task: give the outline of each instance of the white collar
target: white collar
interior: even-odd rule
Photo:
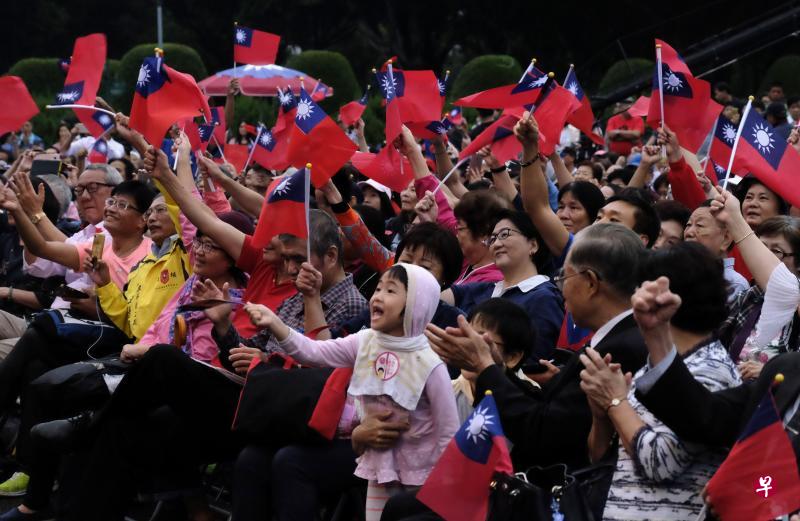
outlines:
[[[614,327],[621,321],[634,313],[632,309],[628,309],[614,317],[607,322],[596,331],[590,342],[590,347],[595,348]]]
[[[491,296],[492,298],[499,297],[515,287],[520,289],[524,294],[550,279],[546,276],[538,274],[507,288],[504,288],[504,284],[502,280],[496,283]]]
[[[731,257],[729,257],[724,259],[724,267],[727,269],[733,268],[735,263],[735,259]]]

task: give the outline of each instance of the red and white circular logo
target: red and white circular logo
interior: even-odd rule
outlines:
[[[378,356],[375,362],[375,372],[378,377],[385,381],[395,377],[399,370],[400,362],[396,354],[389,352],[384,352]]]
[[[168,283],[170,278],[168,269],[163,269],[160,274],[160,281],[163,285]]]

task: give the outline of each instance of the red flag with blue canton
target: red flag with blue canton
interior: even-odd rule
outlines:
[[[294,125],[291,129],[287,154],[287,158],[291,164],[297,167],[301,167],[310,162],[313,166],[311,172],[311,180],[315,187],[320,187],[346,163],[357,149],[356,145],[352,142],[342,130],[305,91],[301,88],[294,121]]]
[[[4,134],[8,132],[18,132],[23,123],[39,113],[39,109],[29,92],[23,80],[16,76],[2,76],[0,79],[0,134]]]
[[[102,138],[98,138],[94,143],[91,150],[88,155],[87,159],[89,163],[108,163],[108,146],[106,140]]]
[[[349,102],[341,107],[339,111],[339,116],[342,123],[347,126],[353,126],[361,117],[366,108],[368,97],[369,89],[367,89],[362,97],[358,100]]]
[[[708,496],[714,509],[723,521],[766,521],[794,511],[800,508],[800,476],[798,472],[797,459],[778,412],[771,392],[767,391],[734,446],[707,485]]]
[[[273,130],[276,134],[280,133],[285,129],[289,129],[293,126],[293,122],[296,114],[297,101],[290,87],[287,86],[286,90],[282,91],[279,88],[279,94],[278,98],[279,102],[279,109],[277,118]]]
[[[572,94],[577,99],[580,104],[576,110],[567,118],[567,122],[571,124],[577,128],[587,136],[595,143],[599,145],[604,145],[604,138],[594,132],[594,124],[595,120],[589,100],[582,88],[578,80],[573,67],[570,68],[564,82],[564,88]]]
[[[738,127],[720,113],[717,121],[709,150],[710,161],[722,168],[721,175],[717,175],[717,178],[724,178],[726,173],[729,162],[733,144],[735,140]],[[732,173],[742,175],[746,174],[746,168],[743,168],[740,161],[735,160],[732,169]],[[715,167],[715,174],[720,174],[718,173]]]
[[[261,126],[258,136],[253,145],[255,147],[252,154],[255,161],[265,168],[275,170],[282,170],[291,166],[286,159],[287,142],[283,141],[279,141],[271,130]]]
[[[532,110],[538,125],[540,137],[539,149],[542,154],[549,156],[555,151],[555,147],[560,140],[561,133],[570,114],[580,107],[580,103],[577,98],[550,77],[543,86],[538,97],[532,105],[524,106],[528,110]],[[519,109],[510,109],[507,111],[512,112]]]
[[[424,122],[410,122],[406,125],[415,137],[419,139],[432,139],[439,136],[446,140],[448,131],[452,126],[452,124],[446,117],[440,121]]]
[[[280,41],[280,36],[266,32],[253,29],[241,26],[234,26],[234,62],[253,65],[266,65],[275,63]]]
[[[307,168],[301,168],[291,175],[287,175],[273,180],[268,189],[253,237],[253,243],[256,248],[261,248],[267,245],[274,236],[281,234],[290,234],[300,238],[308,238],[307,221],[309,186],[306,178],[309,174]]]
[[[694,78],[685,63],[675,50],[661,40],[656,40],[656,44],[660,44],[662,49],[662,77],[664,97],[663,101],[665,125],[676,134],[681,146],[693,153],[697,152],[711,131],[723,107],[712,100],[709,82]],[[657,128],[661,125],[660,98],[657,65],[653,78],[653,86],[646,123],[653,128]]]
[[[575,351],[579,350],[587,344],[593,335],[593,330],[579,327],[575,324],[569,311],[565,316],[557,343],[556,347]]]
[[[749,110],[747,117],[742,123],[743,127],[733,163],[738,165],[750,172],[772,190],[793,206],[800,207],[800,192],[797,187],[800,186],[800,154],[781,137],[772,127],[756,110]]]
[[[180,120],[211,113],[205,97],[202,93],[191,75],[181,73],[169,67],[158,57],[145,57],[139,71],[130,116],[130,128],[139,131],[151,145],[159,148],[167,131],[171,125]]]
[[[513,470],[506,439],[503,432],[498,411],[494,399],[491,395],[487,395],[481,401],[447,446],[417,495],[418,499],[447,521],[484,521],[487,516],[491,481],[496,472],[512,474]]]
[[[449,112],[446,117],[453,125],[458,126],[463,122],[463,118],[462,111],[461,107],[453,107]]]
[[[484,108],[504,108],[517,107],[532,103],[539,97],[540,91],[549,76],[531,64],[528,69],[518,83],[494,88],[479,92],[462,98],[454,102],[454,105],[465,107]]]
[[[440,119],[443,106],[442,98],[440,95],[439,84],[435,74],[430,70],[404,70],[393,68],[391,75],[394,82],[390,81],[389,71],[377,73],[378,82],[382,93],[387,102],[387,118],[390,104],[394,99],[397,104],[398,112],[401,123],[420,121],[428,122]],[[387,129],[387,139],[390,139],[389,134]]]
[[[471,143],[460,152],[459,159],[462,160],[477,153],[484,147],[489,145],[493,154],[498,161],[502,163],[515,158],[523,151],[520,142],[514,137],[513,129],[520,117],[514,114],[503,114],[480,134],[473,139]]]
[[[719,182],[720,179],[724,179],[727,169],[725,168],[727,167],[715,162],[713,158],[709,157],[706,164],[705,169],[705,173],[706,177],[710,180],[713,186],[716,186]]]
[[[222,147],[226,142],[226,123],[224,113],[224,108],[216,106],[210,108],[211,122],[215,125],[213,136],[217,143],[217,147]]]
[[[84,123],[90,133],[95,137],[99,137],[111,131],[115,126],[115,121],[113,117],[105,112],[97,110],[92,112],[90,119],[85,121]],[[79,109],[75,109],[81,112],[88,112]]]
[[[56,105],[75,104],[94,106],[97,93],[100,85],[102,74],[106,59],[106,38],[104,34],[96,33],[75,39],[73,51],[63,89],[56,96]],[[92,117],[96,111],[89,109],[73,109],[77,117],[94,137],[98,137],[105,132],[104,128]]]

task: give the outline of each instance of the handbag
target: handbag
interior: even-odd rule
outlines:
[[[265,361],[259,360],[249,370],[241,393],[232,428],[254,442],[283,445],[294,443],[317,444],[328,441],[308,425],[327,380],[334,370],[330,368],[302,368],[289,356],[274,353]]]
[[[546,467],[531,467],[527,471],[510,475],[503,473],[495,473],[493,481],[490,486],[491,490],[487,521],[594,521],[595,518],[581,488],[581,484],[575,476],[568,473],[566,465],[558,464]]]

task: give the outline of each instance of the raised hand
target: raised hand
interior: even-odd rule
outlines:
[[[588,397],[593,416],[602,417],[606,415],[607,409],[613,400],[627,397],[632,381],[632,373],[623,374],[619,364],[612,363],[610,355],[603,357],[592,348],[587,348],[584,354],[579,355],[584,368],[580,373],[581,381],[580,387]]]
[[[256,326],[269,329],[275,323],[276,315],[269,308],[263,305],[250,303],[248,302],[244,307],[245,312],[247,312],[252,323]]]
[[[464,316],[458,316],[458,328],[449,327],[444,330],[430,323],[426,328],[425,335],[436,353],[447,363],[466,370],[478,373],[495,363],[493,356],[493,345],[489,339],[477,333],[469,324]]]
[[[710,210],[713,216],[723,225],[728,226],[735,220],[744,220],[741,211],[741,205],[738,199],[732,193],[725,191],[720,187],[716,188],[720,192],[711,203]]]
[[[418,201],[415,207],[415,212],[419,218],[419,222],[436,222],[438,217],[438,208],[433,194],[431,191],[427,191],[425,196]]]
[[[533,116],[528,117],[529,112],[525,112],[520,120],[516,124],[513,129],[516,138],[520,141],[527,154],[535,155],[538,154],[539,138],[539,131],[538,124]]]
[[[172,175],[168,163],[166,154],[162,151],[150,146],[147,150],[144,157],[144,167],[150,174],[153,179],[160,180],[164,179],[165,176]]]
[[[305,297],[310,297],[308,298],[319,296],[322,283],[322,276],[321,272],[314,268],[314,266],[308,262],[304,262],[301,266],[295,284],[299,292]]]
[[[668,328],[670,320],[681,305],[681,297],[670,291],[668,277],[661,276],[656,281],[644,281],[631,298],[634,317],[643,333],[660,328]]]
[[[45,198],[45,187],[44,182],[40,182],[36,190],[33,188],[28,171],[18,170],[12,177],[9,183],[16,196],[19,203],[29,216],[32,216],[43,211],[43,207]]]
[[[678,139],[675,133],[671,131],[668,127],[665,126],[657,130],[657,143],[666,147],[667,158],[670,163],[678,162],[683,157]]]

